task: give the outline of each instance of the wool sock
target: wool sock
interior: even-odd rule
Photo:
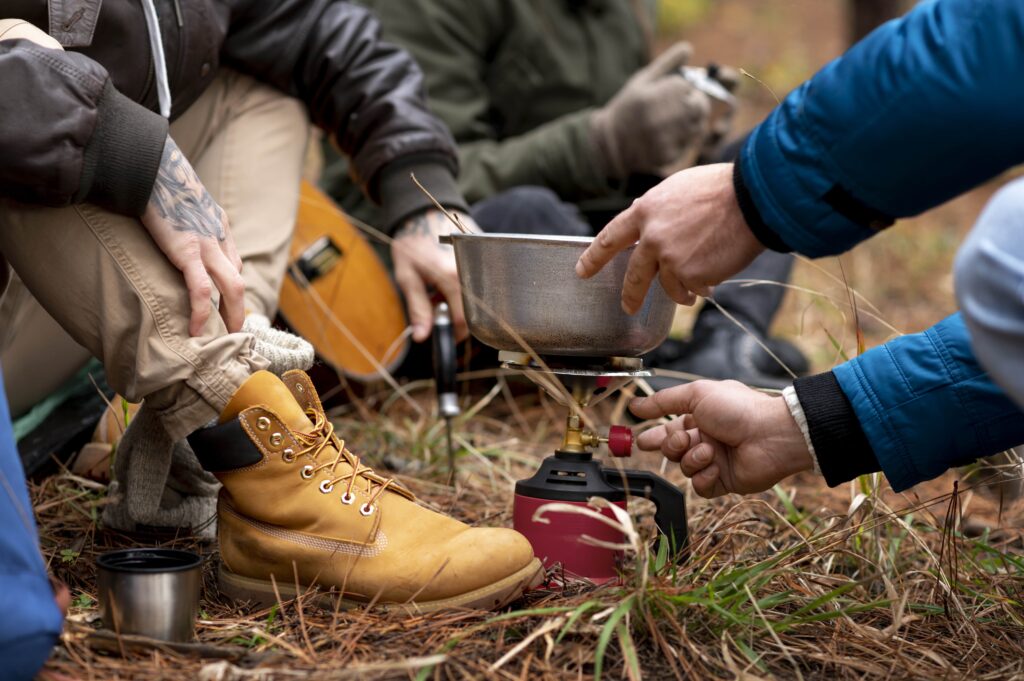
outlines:
[[[215,535],[216,499],[220,484],[211,474],[203,470],[186,441],[172,443],[158,416],[144,404],[128,426],[114,453],[114,480],[108,492],[114,501],[104,509],[104,524],[117,529],[134,532],[141,525],[161,527],[191,527],[200,536],[212,539]]]
[[[241,332],[250,334],[255,338],[254,351],[265,358],[270,362],[269,371],[280,376],[287,371],[296,369],[306,371],[312,366],[315,354],[313,346],[306,340],[298,336],[272,327],[268,318],[263,315],[253,313],[246,316]]]

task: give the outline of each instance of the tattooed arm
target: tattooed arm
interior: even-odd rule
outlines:
[[[450,234],[455,227],[440,210],[429,209],[410,218],[397,230],[392,244],[395,278],[405,297],[413,330],[413,339],[420,343],[430,336],[433,310],[427,288],[434,286],[444,297],[450,306],[457,339],[463,339],[468,335],[454,255],[452,247],[438,243],[438,236]],[[467,214],[459,213],[459,217],[464,227],[473,231],[481,231]]]
[[[191,307],[190,334],[195,336],[200,334],[212,311],[214,287],[220,292],[220,311],[229,332],[240,331],[244,318],[244,284],[240,275],[241,263],[230,233],[227,215],[205,188],[189,162],[173,140],[168,136],[156,181],[146,210],[142,217],[143,224],[171,263],[182,272],[189,294]]]

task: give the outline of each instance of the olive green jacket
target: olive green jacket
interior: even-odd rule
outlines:
[[[409,50],[424,70],[430,108],[451,128],[458,145],[461,167],[459,186],[471,203],[513,186],[545,185],[570,202],[613,192],[588,138],[591,111],[607,102],[649,58],[649,34],[653,19],[652,0],[361,0],[380,16],[384,38]],[[345,164],[332,161],[326,180],[329,190],[357,215],[362,212],[352,203],[357,193],[345,177]]]

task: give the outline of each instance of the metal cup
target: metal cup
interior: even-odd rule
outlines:
[[[165,549],[128,549],[109,552],[98,557],[98,593],[101,615],[105,627],[120,634],[139,635],[166,641],[184,642],[192,640],[197,617],[202,577],[202,557],[188,551]]]

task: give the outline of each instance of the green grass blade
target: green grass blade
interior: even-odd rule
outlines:
[[[635,600],[635,596],[631,595],[622,601],[610,615],[602,628],[595,651],[594,668],[594,677],[595,681],[600,681],[603,665],[604,657],[607,647],[610,642],[618,623],[633,607]]]
[[[600,601],[593,600],[585,602],[576,608],[569,617],[566,623],[563,627],[555,640],[556,644],[560,643],[563,638],[572,628],[575,624],[584,614],[590,610],[598,608],[603,605]]]

